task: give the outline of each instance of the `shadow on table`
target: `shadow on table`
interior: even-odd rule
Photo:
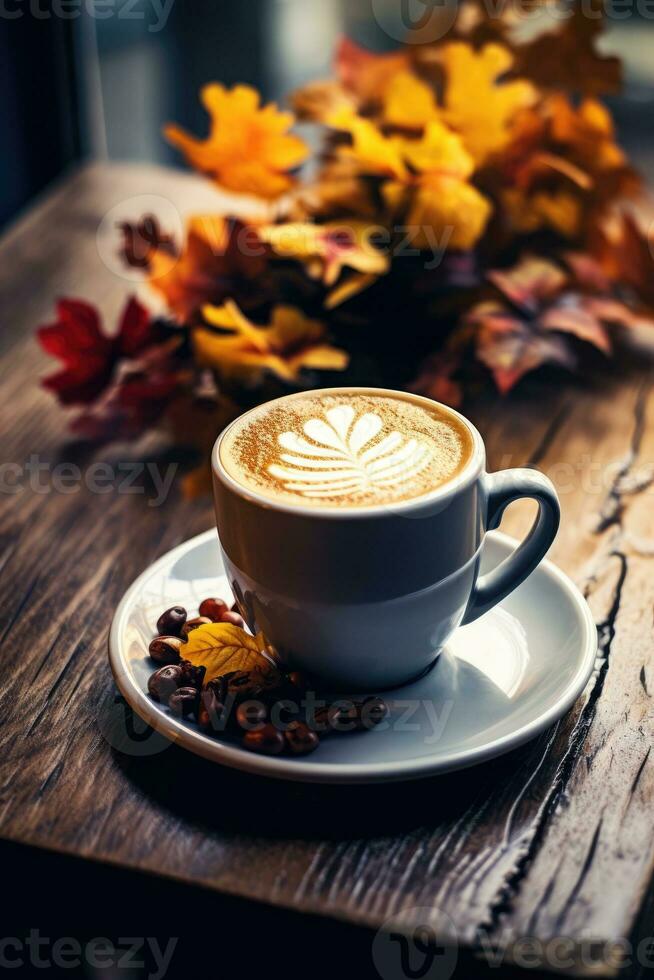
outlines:
[[[339,785],[306,784],[255,776],[209,762],[167,741],[153,732],[154,744],[148,754],[134,755],[114,749],[114,759],[136,788],[176,816],[208,830],[269,837],[339,840],[393,834],[426,825],[446,825],[459,819],[469,808],[473,814],[500,787],[513,782],[520,769],[524,768],[526,780],[542,755],[541,739],[547,739],[548,734],[502,757],[467,770],[425,779],[381,784]]]

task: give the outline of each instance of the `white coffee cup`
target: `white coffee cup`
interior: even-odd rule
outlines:
[[[245,619],[254,632],[262,631],[288,665],[343,689],[373,690],[391,687],[410,681],[429,668],[455,628],[477,618],[513,591],[535,568],[549,548],[558,530],[560,511],[556,491],[548,478],[533,469],[511,469],[489,475],[485,470],[485,448],[479,432],[465,417],[444,406],[437,406],[466,425],[472,437],[472,452],[466,464],[451,480],[419,498],[364,508],[309,506],[275,500],[240,484],[222,465],[220,449],[230,427],[218,438],[211,456],[218,532],[227,572]],[[538,515],[526,539],[498,568],[480,578],[479,567],[485,532],[498,526],[506,505],[523,496],[538,501]],[[402,393],[372,388],[325,389],[324,393],[405,397]],[[410,396],[432,411],[434,401]]]

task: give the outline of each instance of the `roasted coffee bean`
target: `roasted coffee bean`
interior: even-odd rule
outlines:
[[[157,632],[159,635],[174,636],[180,636],[182,628],[186,622],[187,616],[186,610],[180,606],[173,606],[165,611],[159,618],[157,622]]]
[[[362,729],[372,729],[381,723],[387,716],[389,712],[387,704],[380,697],[370,696],[365,699],[361,705],[359,710],[360,720],[360,725]]]
[[[308,754],[313,751],[318,747],[320,740],[316,732],[311,730],[304,722],[297,721],[290,724],[284,733],[285,742],[290,752],[295,755],[303,755]]]
[[[181,660],[180,665],[182,676],[182,686],[186,686],[193,687],[199,690],[202,686],[206,672],[206,667],[195,665],[187,660]]]
[[[216,696],[215,688],[209,686],[201,692],[197,715],[199,727],[205,732],[214,734],[218,732],[224,731],[226,723],[225,711],[225,707],[221,700]]]
[[[262,728],[268,720],[268,712],[266,707],[261,701],[253,700],[248,700],[239,705],[236,710],[236,721],[239,727],[245,731],[253,731]]]
[[[199,616],[208,618],[213,622],[219,622],[223,614],[229,610],[227,603],[223,599],[210,597],[203,600],[199,607]]]
[[[200,730],[207,734],[213,734],[214,728],[210,715],[206,707],[201,703],[198,709],[197,719]]]
[[[303,715],[302,710],[302,706],[297,698],[289,697],[280,697],[274,691],[274,697],[268,696],[270,721],[274,724],[283,729],[291,723],[302,719]]]
[[[289,683],[303,692],[306,690],[307,686],[305,675],[298,671],[293,671],[287,675]]]
[[[249,731],[243,736],[242,743],[244,747],[251,751],[268,755],[277,755],[283,752],[286,743],[283,734],[279,731],[271,724],[267,724],[257,731]]]
[[[182,645],[182,640],[176,636],[158,636],[152,640],[149,646],[149,656],[156,662],[160,664],[171,664],[180,662],[180,649]]]
[[[192,687],[180,687],[171,694],[168,701],[168,706],[172,713],[179,717],[187,718],[194,714],[196,710],[198,702],[198,691]]]
[[[181,635],[183,640],[187,640],[190,633],[192,631],[203,625],[211,624],[212,621],[207,617],[199,616],[187,621],[181,628]]]
[[[153,699],[162,703],[167,704],[170,696],[181,685],[182,673],[179,664],[172,664],[161,667],[148,678],[148,692]]]
[[[212,679],[207,683],[206,688],[214,694],[218,701],[224,704],[227,694],[227,675],[223,675]]]
[[[235,699],[238,704],[244,700],[251,699],[256,699],[269,689],[265,674],[253,669],[252,671],[235,671],[224,675],[224,679],[226,686],[227,694]]]
[[[313,710],[308,710],[306,720],[308,727],[322,738],[332,733],[333,729],[330,723],[329,712],[329,706],[325,705],[321,705]]]
[[[220,622],[227,623],[243,628],[246,627],[242,616],[236,612],[227,610],[220,616]]]
[[[260,686],[251,671],[242,670],[226,673],[221,679],[225,684],[227,694],[231,695],[237,698],[247,698],[251,697],[258,691]]]
[[[341,700],[334,703],[328,710],[328,718],[331,728],[336,732],[351,732],[360,729],[361,725],[360,710],[360,703],[345,700]]]

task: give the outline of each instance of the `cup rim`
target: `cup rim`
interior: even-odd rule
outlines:
[[[212,471],[230,491],[252,503],[263,508],[298,517],[351,520],[379,517],[386,514],[401,515],[409,514],[427,506],[445,501],[459,492],[475,480],[483,470],[485,462],[485,446],[479,431],[466,417],[452,407],[425,396],[390,388],[345,385],[294,392],[252,407],[240,415],[225,427],[215,441],[211,455]],[[295,505],[286,501],[275,501],[263,494],[242,485],[227,472],[220,459],[220,446],[230,430],[245,417],[262,407],[302,397],[315,391],[325,395],[342,394],[346,391],[361,394],[384,396],[398,396],[410,401],[415,401],[431,408],[435,406],[456,417],[469,430],[473,443],[473,449],[470,458],[462,470],[450,481],[421,496],[398,502],[354,507]]]

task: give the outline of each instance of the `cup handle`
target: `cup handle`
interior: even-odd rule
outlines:
[[[493,570],[478,579],[471,595],[462,624],[470,623],[482,615],[508,595],[524,581],[539,563],[550,547],[556,535],[560,520],[560,505],[554,486],[548,478],[537,470],[523,468],[502,471],[494,474],[486,474],[483,478],[487,504],[487,529],[492,530],[499,526],[504,510],[511,502],[524,497],[536,499],[539,506],[537,518],[527,536],[511,555]]]

